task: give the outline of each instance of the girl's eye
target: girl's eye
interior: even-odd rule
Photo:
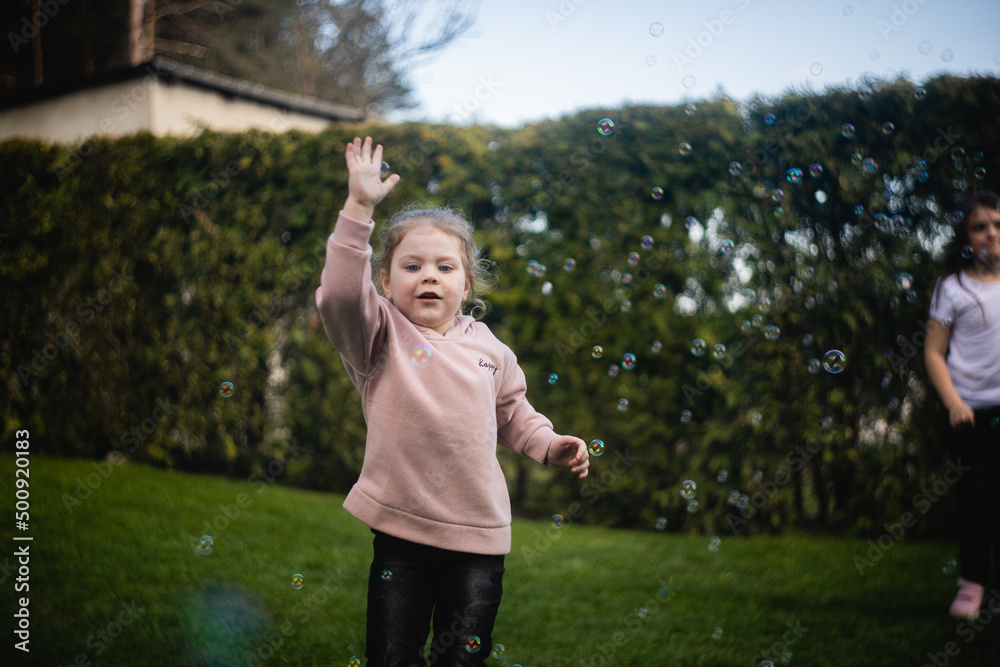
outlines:
[[[419,266],[414,264],[411,264],[404,267],[404,269],[408,271],[415,271],[419,270]]]
[[[440,270],[444,272],[448,272],[452,270],[452,267],[448,266],[442,266],[441,265]]]

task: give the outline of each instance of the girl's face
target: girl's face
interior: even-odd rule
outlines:
[[[982,263],[994,269],[1000,268],[1000,212],[995,208],[981,206],[974,208],[968,220],[968,228],[969,241],[975,257]]]
[[[421,226],[408,230],[396,247],[388,269],[382,271],[381,280],[384,293],[410,322],[435,330],[442,334],[447,332],[467,295],[470,287],[470,281],[463,265],[461,242],[459,238],[431,226]]]

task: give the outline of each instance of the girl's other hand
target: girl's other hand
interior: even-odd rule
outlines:
[[[552,465],[570,468],[572,473],[577,473],[580,479],[587,477],[589,465],[589,455],[587,447],[583,440],[572,436],[558,436],[549,443],[547,456],[548,462]]]

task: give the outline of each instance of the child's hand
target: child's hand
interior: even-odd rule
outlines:
[[[380,176],[383,148],[379,143],[372,151],[372,138],[366,137],[363,144],[360,138],[356,137],[353,142],[346,145],[346,162],[349,173],[348,187],[349,193],[344,209],[345,214],[352,218],[366,222],[370,219],[376,205],[381,202],[400,180],[399,174],[392,174],[383,181]]]
[[[974,412],[970,406],[963,401],[957,406],[949,410],[949,417],[951,428],[956,429],[963,424],[974,425]]]
[[[588,475],[589,461],[589,455],[587,447],[583,440],[572,436],[558,436],[550,442],[548,447],[547,460],[552,465],[571,468],[571,472],[578,473],[580,480]]]

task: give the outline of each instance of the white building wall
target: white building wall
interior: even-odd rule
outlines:
[[[19,107],[0,111],[0,141],[12,138],[25,138],[60,143],[76,143],[94,135],[121,136],[147,130],[158,136],[170,135],[185,136],[196,134],[204,127],[220,131],[239,132],[254,128],[278,133],[293,129],[311,132],[319,131],[331,125],[331,120],[297,112],[284,112],[275,107],[246,99],[225,96],[219,92],[183,83],[164,83],[151,74],[142,78],[81,91]]]

